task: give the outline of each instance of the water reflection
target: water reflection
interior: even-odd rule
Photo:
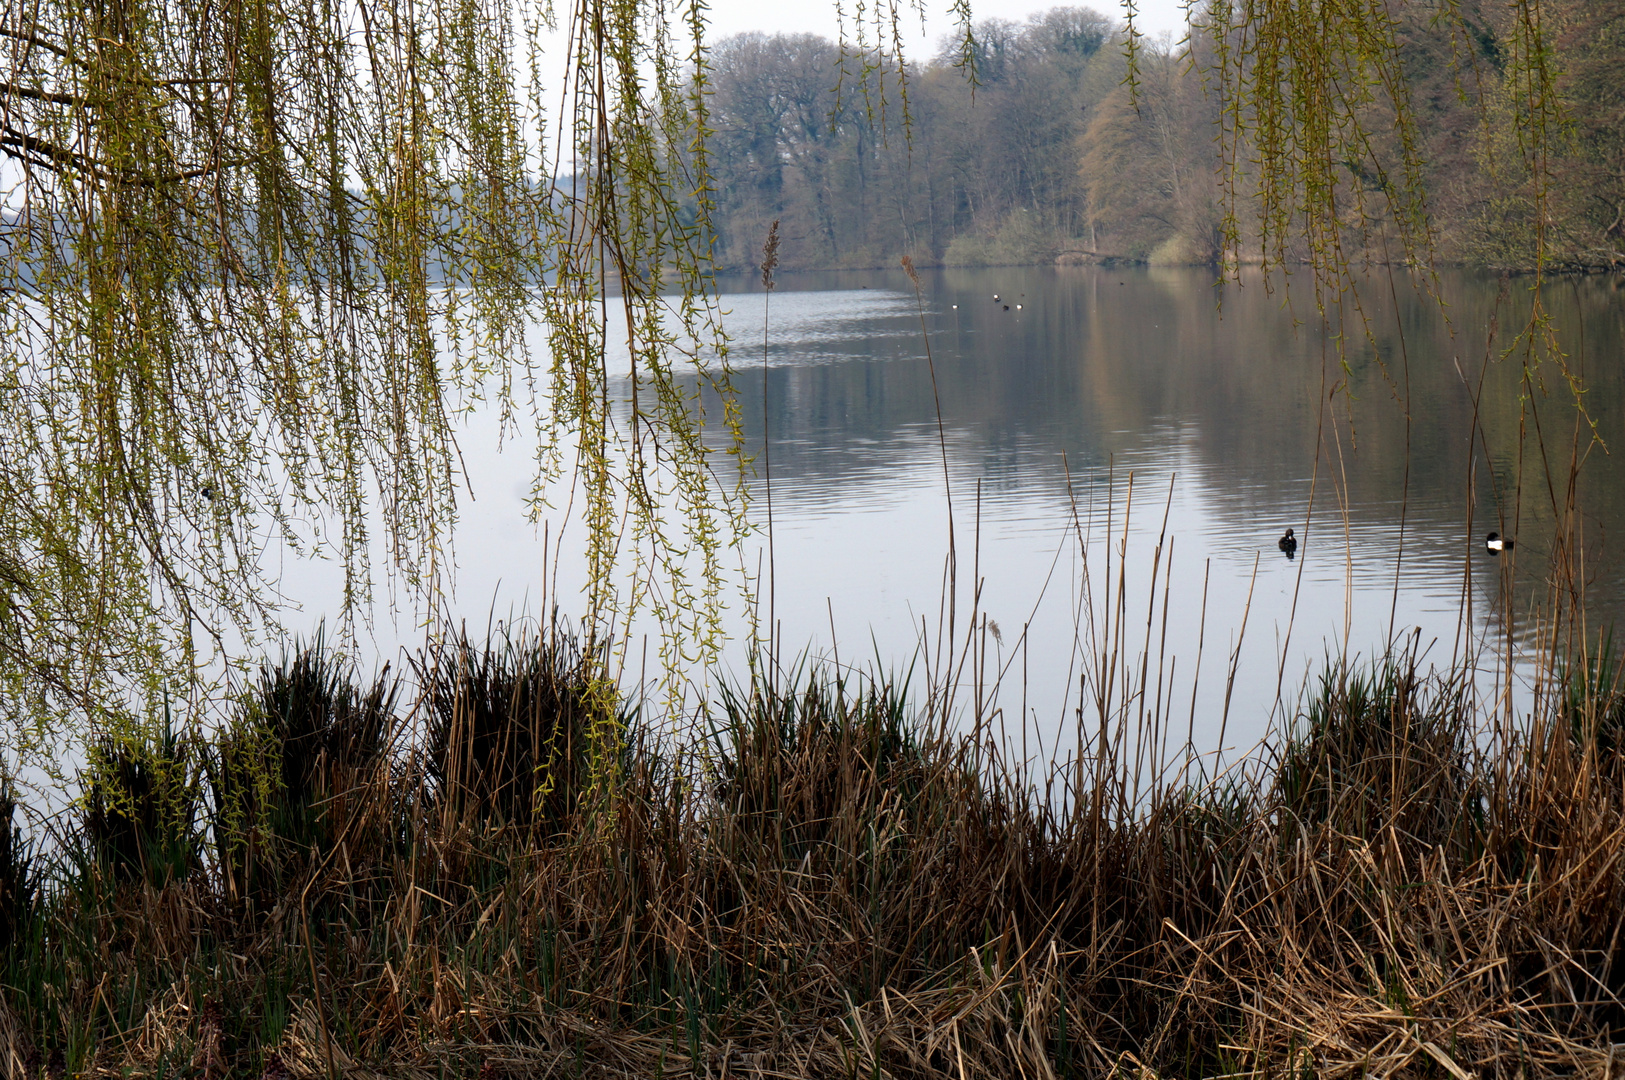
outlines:
[[[1087,622],[1080,545],[1101,572],[1107,523],[1119,534],[1128,509],[1127,587],[1141,619],[1161,620],[1147,580],[1158,535],[1169,537],[1158,590],[1169,593],[1167,651],[1194,666],[1206,579],[1208,669],[1195,696],[1198,729],[1222,712],[1228,656],[1248,619],[1231,702],[1232,731],[1257,734],[1283,680],[1288,692],[1329,650],[1368,654],[1416,627],[1440,664],[1502,630],[1496,614],[1511,556],[1486,556],[1482,538],[1491,529],[1519,537],[1514,629],[1525,642],[1550,588],[1547,553],[1571,454],[1590,452],[1576,486],[1593,624],[1611,620],[1622,606],[1617,558],[1604,541],[1625,518],[1621,485],[1607,455],[1576,422],[1569,390],[1549,363],[1526,381],[1522,352],[1504,356],[1528,307],[1527,284],[1456,275],[1441,282],[1447,312],[1410,282],[1375,279],[1328,333],[1301,291],[1266,290],[1258,279],[1216,287],[1210,270],[945,270],[925,277],[926,335],[902,272],[786,277],[769,310],[765,366],[759,363],[764,323],[760,287],[741,279],[729,301],[748,434],[760,440],[764,377],[777,514],[778,607],[795,642],[835,637],[903,650],[937,609],[948,537],[934,405],[940,399],[961,547],[976,532],[985,607],[1005,629],[1032,624],[1024,653],[1027,696],[1057,719],[1078,700],[1081,663],[1071,636]],[[1559,339],[1590,383],[1586,401],[1604,443],[1618,443],[1622,295],[1605,281],[1562,282],[1547,295]],[[1276,545],[1289,526],[1301,545],[1289,562]]]
[[[1178,741],[1246,746],[1264,734],[1272,714],[1330,654],[1369,655],[1415,634],[1428,662],[1443,664],[1506,635],[1505,612],[1522,651],[1555,582],[1548,541],[1565,506],[1568,461],[1584,456],[1574,493],[1592,629],[1612,620],[1625,604],[1617,543],[1625,518],[1625,487],[1550,365],[1527,375],[1519,354],[1505,355],[1528,305],[1527,283],[1457,275],[1440,283],[1449,320],[1427,293],[1375,278],[1359,299],[1363,316],[1324,331],[1304,291],[1266,290],[1257,278],[1217,287],[1209,270],[987,269],[924,274],[923,313],[902,271],[782,276],[765,321],[759,281],[724,281],[744,425],[753,447],[771,434],[777,615],[788,655],[803,649],[907,670],[920,640],[944,634],[949,522],[937,428],[940,401],[957,543],[955,629],[963,642],[974,590],[988,621],[974,668],[1013,730],[1031,736],[1036,754],[1075,744],[1079,711],[1104,685],[1146,687],[1129,711],[1160,713]],[[459,440],[479,500],[464,505],[457,537],[457,610],[475,626],[511,610],[540,611],[545,579],[567,613],[583,581],[579,517],[568,523],[569,495],[555,492],[544,531],[525,522],[532,458],[521,444],[499,453],[495,425],[478,418]],[[1606,446],[1620,446],[1624,295],[1606,281],[1579,279],[1549,288],[1553,329],[1587,379],[1589,415]],[[309,573],[287,586],[319,616],[335,584]],[[380,627],[379,652],[419,641],[413,626]],[[746,618],[735,604],[727,663],[741,667]],[[1126,643],[1109,673],[1097,655],[1109,625]],[[1487,556],[1482,540],[1491,529],[1518,539],[1510,555]],[[757,536],[740,560],[751,571],[769,564]],[[1288,527],[1300,544],[1290,562],[1276,544]],[[1488,664],[1481,688],[1495,694],[1502,669]]]

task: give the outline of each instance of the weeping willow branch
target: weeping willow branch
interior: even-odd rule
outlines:
[[[744,530],[738,482],[719,482],[708,443],[738,453],[737,414],[704,417],[686,368],[726,394],[725,347],[707,281],[708,210],[701,4],[661,0],[584,0],[569,11],[565,92],[550,112],[542,67],[552,9],[481,0],[50,0],[5,6],[0,17],[0,174],[6,186],[0,228],[0,430],[0,705],[23,753],[48,749],[70,715],[96,731],[154,722],[166,694],[200,694],[204,665],[275,632],[280,597],[265,551],[279,541],[341,562],[345,618],[364,613],[372,594],[374,536],[388,560],[382,571],[434,609],[448,593],[460,471],[454,432],[459,418],[494,396],[505,425],[529,401],[548,483],[572,444],[588,506],[591,624],[604,628],[650,604],[690,652],[715,647],[720,551]],[[524,334],[543,323],[549,355],[531,357]]]
[[[1510,246],[1526,248],[1512,261],[1532,268],[1530,315],[1508,354],[1523,364],[1524,418],[1539,446],[1534,481],[1545,488],[1559,529],[1551,544],[1553,567],[1575,566],[1576,473],[1599,436],[1586,407],[1584,383],[1556,336],[1541,293],[1555,240],[1553,169],[1571,138],[1542,0],[1444,0],[1426,5],[1409,0],[1210,0],[1192,35],[1192,58],[1210,72],[1222,106],[1219,143],[1227,205],[1224,226],[1228,262],[1233,273],[1249,248],[1267,271],[1305,263],[1312,278],[1316,314],[1337,336],[1340,359],[1350,335],[1371,331],[1356,286],[1373,260],[1398,265],[1418,271],[1418,283],[1434,292],[1435,230],[1425,183],[1427,144],[1410,97],[1418,55],[1412,40],[1445,30],[1455,44],[1456,92],[1476,103],[1482,116],[1481,149],[1493,212],[1512,222]],[[1554,368],[1575,418],[1567,465],[1549,453],[1539,427],[1549,368]],[[1569,608],[1552,612],[1555,623],[1583,612],[1583,591],[1570,573]],[[1408,375],[1384,368],[1391,388],[1409,418]],[[1521,489],[1524,447],[1517,446]]]

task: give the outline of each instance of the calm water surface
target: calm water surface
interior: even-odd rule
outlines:
[[[1606,451],[1622,447],[1625,292],[1606,280],[1561,281],[1546,293],[1558,338],[1589,386],[1586,402],[1600,442],[1577,430],[1570,390],[1551,365],[1526,384],[1520,354],[1503,357],[1529,308],[1528,282],[1455,275],[1442,282],[1446,310],[1404,281],[1374,280],[1360,298],[1365,324],[1346,316],[1346,348],[1321,329],[1306,291],[1267,291],[1258,279],[1216,288],[1207,269],[953,269],[923,276],[924,322],[901,271],[784,276],[769,303],[763,364],[764,293],[753,278],[723,282],[748,440],[771,451],[776,613],[785,647],[906,670],[922,637],[940,635],[952,495],[962,633],[976,582],[987,624],[985,671],[1003,670],[996,706],[1045,747],[1072,745],[1080,701],[1094,694],[1108,596],[1125,641],[1118,676],[1137,686],[1148,640],[1145,705],[1202,747],[1250,745],[1330,653],[1370,656],[1393,637],[1414,636],[1429,663],[1505,642],[1510,595],[1511,637],[1526,653],[1552,580],[1550,542],[1574,446],[1587,455],[1576,486],[1591,623],[1599,628],[1625,608],[1625,480]],[[477,492],[458,533],[458,603],[472,623],[539,600],[542,565],[538,532],[522,520],[529,454],[502,453],[478,426],[463,438]],[[1518,537],[1515,560],[1483,554],[1489,529]],[[1290,562],[1275,542],[1291,526],[1302,545]],[[580,574],[565,559],[559,591],[569,595]],[[938,401],[948,463],[946,491],[938,436]],[[758,537],[744,562],[759,566]]]

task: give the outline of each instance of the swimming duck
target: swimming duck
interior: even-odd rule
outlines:
[[[1491,531],[1487,536],[1485,543],[1486,553],[1497,554],[1514,547],[1514,542],[1510,540],[1501,538],[1498,532]]]
[[[1292,528],[1288,528],[1285,533],[1278,541],[1278,547],[1291,561],[1294,557],[1298,544]]]

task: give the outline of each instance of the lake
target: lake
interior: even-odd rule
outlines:
[[[1446,273],[1440,283],[1443,306],[1404,278],[1371,277],[1343,315],[1343,343],[1321,328],[1306,276],[1268,291],[1256,273],[1222,286],[1203,268],[1012,268],[922,273],[923,320],[902,270],[782,276],[768,308],[763,363],[764,292],[755,278],[721,280],[747,440],[759,451],[765,429],[771,461],[776,614],[784,662],[804,652],[922,677],[943,635],[950,492],[957,558],[956,632],[962,639],[974,605],[984,647],[962,679],[970,701],[979,666],[985,706],[1030,740],[1030,757],[1073,745],[1081,701],[1087,727],[1103,685],[1132,713],[1159,714],[1174,743],[1245,748],[1262,737],[1331,654],[1368,658],[1392,639],[1415,642],[1426,666],[1481,653],[1480,693],[1528,705],[1531,658],[1555,589],[1572,576],[1553,572],[1552,535],[1565,510],[1571,456],[1584,455],[1574,490],[1575,575],[1588,584],[1588,632],[1608,626],[1625,605],[1618,538],[1625,535],[1625,485],[1609,454],[1620,442],[1625,293],[1613,279],[1563,279],[1545,289],[1553,333],[1586,384],[1590,427],[1578,426],[1570,388],[1550,361],[1528,378],[1516,337],[1528,314],[1531,280]],[[523,521],[530,448],[499,450],[478,421],[461,438],[476,492],[457,534],[457,608],[472,624],[540,603],[542,530]],[[581,533],[559,510],[548,519],[549,543],[565,538],[555,595],[569,612],[582,572],[568,556]],[[740,671],[745,620],[735,604],[726,665]],[[1518,538],[1512,554],[1486,555],[1483,536],[1492,530]],[[412,629],[378,629],[379,648],[415,641]],[[751,571],[768,565],[756,536],[741,559]],[[1287,527],[1301,542],[1292,560],[1276,546]],[[1098,659],[1112,637],[1119,642],[1114,675]],[[754,514],[765,526],[765,489],[757,476]],[[320,596],[312,574],[292,594]],[[1500,653],[1515,651],[1510,687]]]

